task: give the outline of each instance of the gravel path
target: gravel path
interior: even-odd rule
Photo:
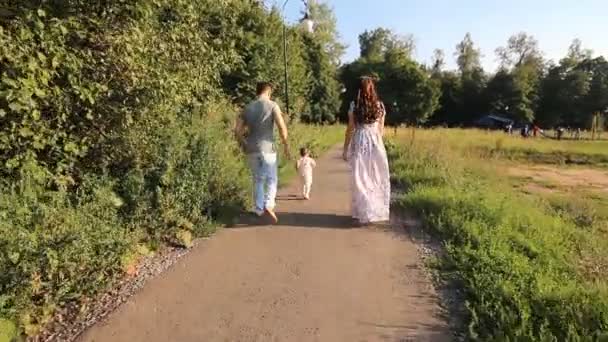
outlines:
[[[125,301],[125,297],[141,287],[147,276],[127,287],[131,290],[107,298],[113,304],[98,312],[92,311],[90,317],[80,328],[88,326],[123,302],[116,310],[79,337],[79,341],[388,341],[448,341],[452,339],[432,281],[424,269],[418,246],[407,232],[408,224],[371,228],[353,228],[349,216],[348,167],[339,159],[340,151],[336,148],[319,160],[311,201],[294,200],[299,187],[296,183],[280,192],[279,225],[271,227],[244,217],[236,227],[223,230],[211,239],[201,242],[181,259],[182,252],[168,256],[166,263],[154,262],[144,274],[155,275],[177,261],[173,267],[147,282],[140,291]]]
[[[29,342],[69,342],[74,341],[89,328],[113,312],[124,303],[133,295],[143,288],[147,281],[159,275],[168,269],[190,251],[180,248],[170,248],[143,260],[137,268],[136,276],[124,278],[111,290],[100,295],[84,306],[79,307],[75,304],[68,305],[58,312],[42,333],[27,340]]]

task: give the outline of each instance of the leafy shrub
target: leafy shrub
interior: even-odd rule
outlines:
[[[128,138],[132,143],[132,153],[136,157],[127,174],[119,183],[119,192],[125,199],[127,204],[121,214],[135,225],[147,222],[148,233],[157,239],[170,237],[165,230],[177,228],[191,230],[197,235],[205,234],[209,221],[229,215],[228,211],[242,208],[247,202],[245,189],[249,189],[249,178],[243,161],[228,128],[218,118],[207,117],[187,125],[178,124],[136,131]],[[137,143],[144,140],[144,144]]]
[[[53,314],[57,307],[89,297],[109,285],[124,272],[123,259],[134,253],[137,242],[156,243],[162,241],[188,246],[192,235],[208,234],[212,220],[220,217],[225,210],[243,208],[246,198],[249,178],[244,176],[245,170],[233,144],[226,139],[228,135],[221,123],[214,123],[210,117],[204,126],[171,126],[156,132],[155,144],[148,146],[155,158],[146,163],[134,163],[123,179],[101,176],[85,175],[74,193],[63,190],[49,190],[47,186],[52,180],[52,174],[32,160],[22,164],[20,181],[11,185],[5,183],[0,200],[0,294],[0,316],[14,318],[29,336],[34,334]],[[145,155],[145,151],[140,151],[139,157]]]
[[[113,183],[107,178],[87,179],[82,186],[77,201],[72,200],[66,191],[47,191],[44,187],[49,178],[35,162],[27,161],[22,170],[24,174],[20,183],[10,186],[4,185],[0,197],[0,270],[0,316],[15,317],[27,334],[32,334],[51,317],[58,305],[89,296],[101,287],[108,286],[120,271],[120,257],[132,250],[134,235],[119,223],[117,212],[122,202],[112,189]]]
[[[67,303],[78,303],[106,288],[136,262],[139,255],[168,243],[189,247],[194,237],[211,233],[216,225],[247,205],[250,179],[230,131],[237,106],[252,97],[256,81],[278,79],[282,74],[280,35],[276,34],[285,25],[277,11],[267,10],[261,2],[192,0],[128,1],[77,0],[61,1],[35,0],[6,0],[0,18],[0,324],[33,336],[59,308]],[[289,72],[295,113],[303,112],[314,95],[310,90],[311,65],[301,51],[304,41],[298,30],[289,27]],[[314,137],[322,128],[309,129],[294,125],[293,144],[332,144],[336,140]],[[310,45],[305,53],[322,54],[321,46]]]

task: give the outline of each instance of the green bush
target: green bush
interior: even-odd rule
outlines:
[[[88,296],[110,283],[121,270],[121,257],[131,251],[135,236],[119,222],[117,212],[122,204],[121,199],[114,193],[112,181],[106,178],[84,180],[77,201],[64,191],[46,191],[45,186],[49,176],[34,161],[28,161],[22,170],[24,174],[20,182],[11,186],[3,186],[0,198],[0,270],[0,316],[15,318],[27,334],[32,334],[51,317],[57,306]]]
[[[429,147],[418,145],[407,147],[389,144],[393,177],[398,184],[406,186],[407,193],[397,200],[397,204],[414,210],[428,227],[444,241],[447,253],[441,264],[442,274],[460,284],[465,291],[468,314],[468,338],[473,340],[590,341],[605,338],[608,330],[608,289],[605,282],[588,278],[580,270],[580,260],[596,238],[590,231],[580,229],[573,221],[555,213],[547,203],[537,199],[523,197],[491,175],[484,174],[465,160],[459,159],[439,146]]]
[[[18,183],[4,184],[0,198],[0,290],[0,317],[13,317],[27,335],[32,335],[51,318],[56,308],[91,296],[108,286],[125,271],[125,265],[137,250],[137,243],[157,244],[164,242],[188,247],[193,236],[208,234],[214,226],[213,222],[228,216],[245,206],[249,187],[249,179],[240,154],[221,115],[215,114],[206,115],[190,124],[176,122],[169,125],[133,129],[126,133],[124,152],[134,158],[121,166],[127,171],[112,169],[109,175],[84,174],[76,189],[50,189],[54,175],[31,158],[21,165]],[[228,105],[226,112],[234,112],[234,108]]]
[[[280,81],[282,72],[280,33],[284,24],[277,10],[267,10],[261,2],[250,1],[166,0],[107,1],[97,0],[5,0],[0,19],[0,328],[8,327],[31,336],[36,334],[60,307],[72,302],[77,304],[105,289],[136,264],[141,255],[167,244],[189,247],[194,237],[209,234],[220,223],[248,204],[251,178],[231,133],[234,119],[240,105],[252,98],[256,80]],[[324,58],[321,43],[304,47],[305,39],[295,27],[288,27],[290,86],[295,118],[306,109],[314,96],[325,95],[311,92],[312,67],[309,54]],[[306,128],[293,123],[292,145],[319,144],[319,151],[336,141],[336,135],[320,136],[321,128]],[[284,93],[279,85],[276,95]]]
[[[150,236],[156,239],[171,237],[166,235],[165,229],[191,230],[197,235],[209,233],[205,229],[213,228],[207,222],[230,215],[230,211],[244,207],[247,201],[245,189],[249,189],[249,177],[243,160],[232,137],[230,128],[220,121],[209,116],[190,125],[177,124],[148,130],[133,131],[133,136],[127,137],[132,143],[134,158],[127,174],[118,183],[118,192],[125,198],[126,206],[120,213],[134,225],[140,225],[145,221]],[[139,145],[142,140],[148,140]]]

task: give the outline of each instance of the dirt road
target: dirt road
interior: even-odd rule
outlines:
[[[445,323],[438,317],[439,309],[436,297],[421,269],[415,246],[404,233],[386,228],[352,228],[349,216],[348,166],[340,160],[340,150],[334,149],[318,161],[311,201],[294,200],[292,195],[299,193],[297,182],[281,191],[278,210],[281,223],[273,227],[243,223],[235,227],[223,230],[211,239],[200,244],[174,267],[148,284],[108,319],[92,328],[79,341],[109,342],[205,341],[451,341]]]

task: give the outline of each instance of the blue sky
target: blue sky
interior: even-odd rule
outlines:
[[[414,34],[417,48],[415,58],[421,62],[428,63],[435,48],[442,48],[445,52],[449,68],[455,67],[453,55],[455,45],[469,32],[484,56],[482,60],[485,70],[494,70],[497,64],[494,52],[496,47],[505,45],[509,36],[520,31],[524,31],[535,36],[545,57],[549,59],[558,60],[565,54],[570,43],[575,38],[581,38],[584,47],[592,49],[595,55],[608,55],[608,0],[505,0],[501,1],[478,0],[326,0],[333,6],[338,20],[338,27],[343,40],[349,47],[343,60],[349,62],[359,55],[358,34],[367,29],[372,29],[380,26],[389,28],[400,34]],[[286,14],[289,20],[293,22],[299,18],[302,5],[299,0],[292,0],[287,5]]]

